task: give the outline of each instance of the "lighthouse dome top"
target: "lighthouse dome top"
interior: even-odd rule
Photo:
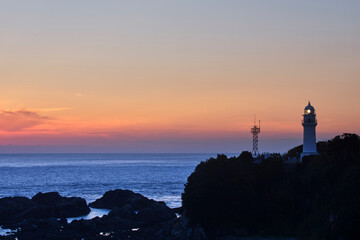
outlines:
[[[309,110],[314,110],[314,108],[310,103],[310,101],[309,101],[307,106],[305,108],[305,110],[311,109]]]
[[[305,108],[305,114],[315,113],[315,111],[314,107],[310,104],[310,101],[309,101],[307,106]]]

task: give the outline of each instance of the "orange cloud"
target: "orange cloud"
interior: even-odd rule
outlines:
[[[12,111],[6,110],[0,111],[0,130],[8,132],[12,132],[21,131],[44,123],[51,119],[52,118],[50,118],[46,116],[42,116],[35,112],[23,109],[21,110]]]

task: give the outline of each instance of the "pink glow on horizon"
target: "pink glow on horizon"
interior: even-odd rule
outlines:
[[[301,115],[309,99],[315,108],[319,124],[317,128],[318,139],[326,139],[345,132],[360,134],[360,109],[357,105],[360,101],[360,14],[360,2],[322,1],[211,1],[207,4],[191,1],[162,1],[155,3],[148,1],[111,1],[107,4],[94,1],[39,1],[5,1],[0,8],[1,47],[0,66],[0,152],[7,152],[8,145],[29,147],[12,151],[47,151],[34,146],[55,146],[48,151],[85,151],[88,144],[99,151],[180,151],[236,151],[250,148],[251,140],[250,129],[254,115],[261,120],[260,151],[281,151],[301,143],[302,134]],[[85,146],[78,149],[70,146]]]

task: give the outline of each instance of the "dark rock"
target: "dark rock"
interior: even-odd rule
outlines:
[[[133,220],[135,219],[137,215],[135,210],[134,210],[130,204],[126,204],[120,208],[116,207],[111,211],[110,211],[109,215],[110,217],[114,216],[118,216],[129,220]]]
[[[78,197],[62,197],[59,193],[55,192],[43,193],[40,192],[34,196],[31,200],[40,206],[39,208],[33,210],[33,214],[37,214],[41,217],[59,217],[57,218],[66,217],[75,217],[88,214],[90,212],[90,208],[87,205],[85,199]]]
[[[171,235],[174,239],[179,240],[202,240],[209,239],[204,230],[201,226],[197,225],[190,225],[188,219],[185,214],[183,216],[179,218],[174,221],[171,230]]]
[[[25,219],[13,226],[17,229],[21,229],[21,231],[16,232],[14,237],[16,237],[19,239],[59,239],[57,238],[48,236],[49,234],[58,233],[65,227],[66,227],[67,223],[65,219],[57,220],[57,218],[36,219],[32,218],[33,219]]]
[[[67,230],[71,229],[72,230],[81,233],[81,232],[92,233],[94,236],[96,233],[96,225],[93,221],[85,220],[74,220],[74,221],[70,223],[68,228]]]
[[[84,199],[78,198],[68,198],[60,196],[57,192],[36,194],[31,200],[27,198],[14,198],[0,199],[0,205],[2,213],[6,213],[6,207],[12,208],[10,216],[13,216],[12,222],[5,222],[4,228],[20,229],[11,239],[17,238],[20,239],[51,239],[55,240],[66,239],[128,239],[140,240],[144,239],[151,240],[170,240],[174,239],[171,233],[173,224],[176,219],[175,213],[172,209],[168,208],[164,202],[158,202],[147,198],[131,191],[123,190],[117,190],[108,192],[101,198],[91,205],[95,207],[112,209],[109,214],[99,218],[99,217],[89,220],[75,220],[68,224],[65,217],[76,216],[82,215],[88,213],[88,208]]]
[[[109,214],[109,219],[117,217],[117,221],[124,220],[137,225],[144,225],[157,223],[174,219],[176,216],[175,212],[171,209],[163,202],[159,202],[149,199],[145,197],[140,194],[127,190],[116,189],[118,190],[109,191],[105,193],[102,197],[94,202],[89,204],[91,207],[113,209]]]
[[[165,205],[165,204],[154,201],[153,200],[152,204],[140,210],[137,215],[138,219],[143,221],[147,224],[151,223],[155,223],[159,222],[168,221],[172,219],[176,218],[176,213],[169,208]]]
[[[138,193],[135,193],[129,190],[116,189],[118,190],[114,190],[106,192],[100,199],[98,199],[94,202],[89,204],[90,207],[101,208],[109,209],[113,209],[116,207],[120,208],[126,204],[127,204],[131,205],[134,210],[138,210],[149,205],[151,200],[150,200]]]
[[[16,219],[24,219],[35,218],[37,219],[50,217],[52,216],[51,211],[49,208],[42,206],[36,205],[32,207],[27,209],[16,216]]]
[[[28,198],[24,197],[6,197],[0,199],[0,220],[8,219],[12,219],[13,218],[20,213],[30,208],[31,208],[36,205]]]
[[[75,217],[84,215],[90,212],[90,209],[87,205],[85,199],[74,197],[69,198],[60,196],[57,192],[52,192],[50,193],[38,193],[31,199],[24,197],[8,197],[0,199],[0,224],[9,226],[10,228],[15,229],[17,224],[24,224],[31,229],[34,226],[26,225],[26,219],[33,219],[58,218]]]

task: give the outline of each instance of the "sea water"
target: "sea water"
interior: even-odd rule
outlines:
[[[212,157],[216,157],[216,154],[0,154],[0,197],[15,196],[20,196],[31,197],[40,192],[48,192],[55,191],[64,196],[74,196],[86,198],[87,202],[91,202],[99,198],[108,190],[121,189],[128,189],[141,194],[149,198],[165,202],[170,207],[177,207],[181,206],[181,195],[188,177],[194,170],[197,164]]]

